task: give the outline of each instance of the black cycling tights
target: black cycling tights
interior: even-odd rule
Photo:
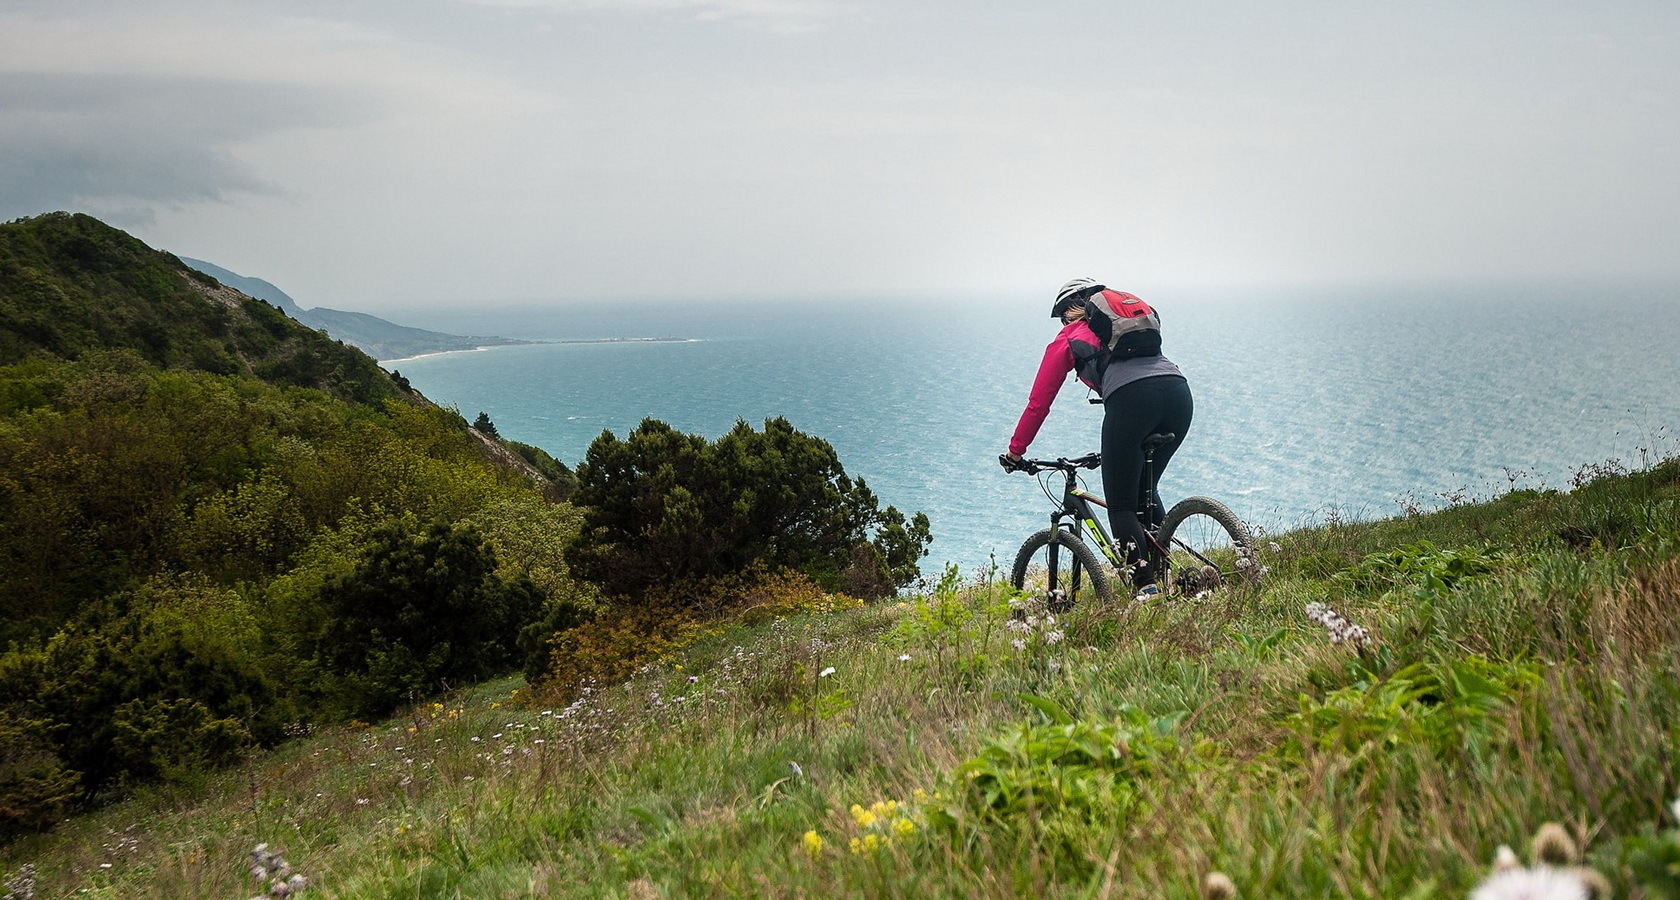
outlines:
[[[1105,398],[1101,449],[1103,462],[1102,478],[1113,538],[1127,550],[1127,561],[1134,567],[1133,582],[1138,587],[1153,583],[1157,576],[1151,561],[1144,551],[1147,541],[1140,517],[1147,502],[1148,485],[1145,480],[1142,442],[1153,433],[1173,433],[1177,439],[1155,451],[1154,466],[1157,482],[1189,430],[1193,413],[1193,400],[1186,380],[1174,374],[1146,378],[1124,385]],[[1150,525],[1158,525],[1165,512],[1157,506]]]

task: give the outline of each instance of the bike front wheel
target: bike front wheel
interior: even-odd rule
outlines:
[[[1258,583],[1263,573],[1249,528],[1227,507],[1218,501],[1203,497],[1190,497],[1179,502],[1166,514],[1158,535],[1159,544],[1169,552],[1169,576],[1179,593],[1191,595],[1229,585],[1253,585]]]
[[[1050,611],[1061,612],[1083,602],[1108,602],[1113,599],[1112,586],[1103,565],[1085,542],[1067,530],[1046,528],[1030,536],[1018,551],[1011,574],[1011,583],[1016,589],[1030,591],[1043,589]]]

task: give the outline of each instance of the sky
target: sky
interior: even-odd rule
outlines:
[[[1135,291],[1330,283],[1566,279],[1680,282],[1680,10],[1674,0],[1392,0],[1181,0],[1155,3],[1016,0],[0,0],[0,220],[60,209],[88,212],[159,247],[277,283],[301,303],[386,315],[480,306],[888,297],[1044,298],[1076,274]]]

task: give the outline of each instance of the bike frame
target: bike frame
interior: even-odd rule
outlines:
[[[1061,506],[1050,514],[1052,531],[1070,529],[1077,535],[1082,532],[1090,538],[1110,564],[1122,569],[1128,564],[1123,557],[1115,552],[1112,539],[1102,522],[1106,515],[1097,513],[1098,508],[1106,511],[1107,504],[1104,498],[1085,489],[1078,483],[1076,471],[1069,469],[1064,472],[1064,488]],[[1159,502],[1154,486],[1152,458],[1146,460],[1146,474],[1150,475],[1150,491],[1145,509],[1153,509]],[[1153,531],[1146,527],[1145,536],[1164,559],[1168,552],[1159,544]],[[1052,566],[1055,562],[1056,548],[1053,543],[1050,549]]]

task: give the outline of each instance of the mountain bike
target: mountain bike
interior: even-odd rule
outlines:
[[[1050,607],[1060,612],[1088,599],[1106,603],[1114,598],[1110,571],[1128,577],[1125,550],[1115,546],[1105,526],[1107,501],[1080,486],[1078,471],[1100,468],[1102,455],[1095,453],[1077,458],[1011,460],[1006,454],[998,458],[1005,469],[1036,475],[1047,497],[1059,504],[1050,517],[1050,527],[1029,536],[1016,555],[1011,574],[1011,585],[1020,590],[1042,578]],[[1175,441],[1175,434],[1153,434],[1143,444],[1147,490],[1144,508],[1138,511],[1149,543],[1143,551],[1160,573],[1159,588],[1168,595],[1192,596],[1224,587],[1257,584],[1263,572],[1249,528],[1220,501],[1198,496],[1184,499],[1168,510],[1157,529],[1149,526],[1160,506],[1154,462],[1156,450]],[[1060,501],[1050,488],[1049,472],[1065,475]]]

